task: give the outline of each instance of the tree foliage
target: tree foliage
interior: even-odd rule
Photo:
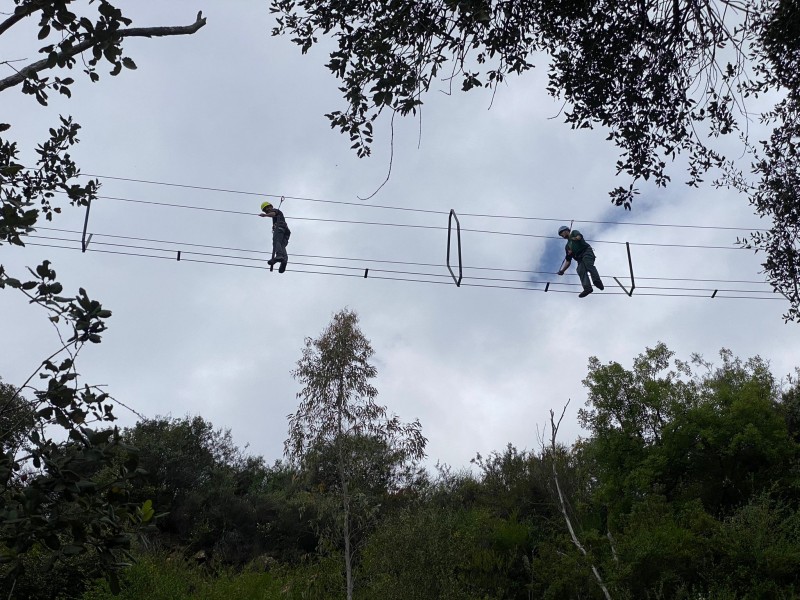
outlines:
[[[316,548],[316,539],[307,520],[300,517],[300,500],[293,495],[295,474],[284,465],[266,466],[261,458],[247,455],[234,445],[230,432],[215,429],[211,423],[198,416],[184,419],[157,418],[144,420],[123,432],[123,440],[136,448],[141,467],[146,473],[133,495],[140,503],[151,499],[154,510],[162,515],[157,520],[158,533],[149,535],[150,541],[165,551],[185,556],[202,555],[218,564],[239,567],[261,555],[278,556],[291,562]]]
[[[376,485],[386,491],[396,489],[405,467],[423,457],[426,440],[422,435],[420,422],[405,424],[374,401],[378,392],[370,382],[376,375],[376,369],[369,361],[373,353],[370,343],[359,329],[357,314],[344,308],[334,315],[330,324],[318,339],[307,338],[302,358],[298,361],[294,376],[303,387],[298,394],[300,404],[296,413],[289,416],[289,436],[285,443],[285,451],[288,457],[306,470],[313,465],[322,473],[328,469],[332,474],[326,479],[337,502],[332,539],[340,539],[343,545],[348,600],[353,598],[353,561],[357,531],[369,522],[374,502]]]
[[[182,27],[130,28],[131,20],[123,15],[122,10],[107,0],[96,2],[96,15],[85,9],[86,14],[78,14],[80,2],[72,0],[15,0],[15,9],[0,25],[0,36],[27,19],[38,18],[40,48],[38,52],[46,58],[18,68],[9,62],[5,63],[14,73],[0,80],[0,92],[21,86],[22,92],[33,96],[41,105],[47,106],[49,92],[57,92],[71,98],[71,87],[75,81],[73,77],[43,76],[43,72],[54,70],[72,70],[81,64],[85,75],[93,82],[99,81],[98,66],[104,61],[112,66],[111,75],[118,75],[123,68],[136,69],[135,61],[124,55],[123,40],[127,37],[148,37],[192,34],[206,24],[200,13],[193,25]],[[77,134],[80,126],[67,117],[61,117],[60,126],[49,129],[50,137],[36,149],[37,159],[36,166],[20,162],[20,149],[17,143],[0,137],[0,198],[2,205],[0,216],[0,241],[24,246],[21,235],[31,232],[41,213],[49,220],[61,208],[52,204],[56,194],[63,194],[72,205],[86,205],[95,198],[99,184],[95,179],[79,185],[75,180],[81,173],[67,151],[78,142]],[[0,134],[12,128],[10,123],[1,123]]]
[[[122,463],[114,463],[121,444],[117,430],[109,428],[108,423],[115,419],[109,394],[87,385],[80,386],[75,360],[85,344],[99,341],[110,313],[97,302],[89,299],[84,290],[73,300],[56,296],[62,287],[55,281],[56,275],[46,260],[34,274],[40,278],[33,286],[8,278],[0,283],[17,288],[50,311],[54,326],[65,317],[72,333],[61,346],[39,366],[20,388],[5,388],[0,409],[4,443],[0,466],[0,560],[6,565],[11,587],[23,570],[25,553],[43,548],[49,555],[49,564],[89,551],[96,552],[100,563],[112,574],[120,561],[113,551],[130,547],[130,528],[145,519],[139,507],[129,502],[130,481],[138,474],[135,457]],[[41,389],[28,384],[36,375],[46,384]],[[23,396],[27,391],[33,391],[33,400]],[[59,354],[65,354],[66,358],[55,360]],[[36,288],[35,296],[27,291]]]
[[[24,384],[4,396],[0,407],[3,447],[0,463],[0,560],[4,565],[4,579],[12,591],[23,569],[27,552],[45,556],[45,566],[92,551],[101,570],[113,574],[120,566],[120,558],[114,551],[130,547],[130,527],[151,517],[151,510],[130,502],[131,479],[137,474],[136,458],[115,462],[124,449],[117,431],[106,424],[114,419],[110,396],[89,385],[80,385],[75,361],[85,343],[99,343],[111,313],[81,288],[75,296],[65,295],[50,261],[44,261],[24,277],[14,277],[0,263],[0,289],[18,290],[29,302],[43,307],[60,340],[58,349],[43,361]],[[124,38],[192,34],[205,24],[200,14],[189,27],[132,28],[120,9],[107,0],[86,3],[69,0],[14,0],[12,11],[4,14],[0,26],[0,37],[26,21],[38,20],[38,53],[44,57],[24,66],[8,60],[1,63],[11,74],[0,79],[0,93],[19,88],[45,106],[52,91],[70,97],[74,79],[61,74],[82,65],[84,74],[93,82],[99,79],[98,69],[105,60],[115,76],[124,68],[136,69],[134,61],[123,53]],[[27,163],[26,150],[7,137],[12,124],[0,122],[0,245],[24,246],[25,236],[33,231],[41,218],[52,220],[61,210],[59,197],[74,206],[86,206],[96,197],[98,181],[76,182],[80,172],[69,151],[78,141],[79,125],[64,115],[45,140],[31,154],[36,160]],[[31,385],[38,375],[41,386]]]
[[[326,66],[340,82],[346,108],[328,113],[331,126],[347,135],[360,156],[368,156],[373,139],[373,124],[383,111],[404,116],[417,113],[430,89],[461,84],[462,91],[483,87],[495,88],[509,77],[532,69],[538,56],[549,57],[547,93],[564,102],[564,121],[573,129],[602,127],[619,151],[617,173],[626,174],[631,183],[610,191],[612,203],[630,209],[637,191],[636,182],[652,180],[657,186],[666,186],[671,179],[669,164],[680,154],[688,160],[687,184],[697,187],[711,170],[720,185],[732,185],[747,194],[757,213],[772,220],[770,230],[755,233],[743,243],[767,253],[763,264],[769,282],[791,300],[786,319],[800,320],[798,281],[800,234],[797,155],[800,40],[796,5],[779,0],[654,0],[633,2],[626,0],[499,0],[439,0],[372,2],[364,0],[270,0],[278,21],[272,35],[288,34],[305,53],[325,35],[337,43]],[[748,139],[751,99],[771,94],[780,98],[761,118],[773,129],[770,138],[759,145]],[[742,135],[752,161],[752,170],[726,158],[720,137]]]
[[[721,364],[717,367],[696,354],[689,363],[674,359],[674,354],[662,343],[638,356],[629,371],[616,362],[605,364],[591,358],[585,383],[589,391],[588,408],[580,412],[581,423],[591,432],[581,449],[593,478],[590,512],[599,515],[598,533],[613,532],[618,560],[606,560],[606,567],[617,587],[634,597],[686,597],[716,589],[722,598],[732,589],[746,597],[782,597],[798,586],[798,577],[786,576],[787,570],[797,568],[797,544],[784,547],[786,564],[760,562],[757,568],[738,551],[743,526],[759,537],[757,518],[774,519],[775,532],[782,532],[762,547],[766,556],[778,552],[797,525],[788,506],[796,506],[800,456],[800,448],[788,430],[784,397],[765,361],[757,357],[744,361],[725,350],[720,352]],[[754,568],[749,578],[738,575],[750,569]]]
[[[323,598],[342,596],[348,580],[341,560],[345,489],[350,500],[351,538],[357,547],[352,563],[353,599],[380,598],[514,600],[579,598],[604,599],[595,569],[612,598],[656,600],[794,598],[800,593],[800,454],[797,432],[797,382],[793,377],[779,381],[761,358],[741,359],[724,349],[715,365],[697,355],[683,362],[661,343],[634,357],[631,365],[590,359],[586,381],[587,403],[579,415],[587,434],[570,446],[547,441],[538,452],[509,447],[476,457],[470,469],[455,470],[445,465],[404,477],[384,442],[373,436],[316,443],[305,437],[304,453],[270,468],[236,448],[229,434],[198,418],[148,420],[122,433],[123,442],[138,444],[140,463],[149,470],[145,483],[131,493],[130,500],[153,497],[158,511],[168,512],[138,551],[142,563],[125,572],[126,598],[137,599],[164,592],[177,597]],[[347,345],[310,343],[311,356]],[[85,599],[110,597],[104,583]],[[340,449],[349,468],[344,483],[339,473]],[[583,550],[578,549],[565,523],[564,511]],[[190,558],[202,549],[204,563],[198,567]],[[315,374],[334,378],[335,369],[319,369]],[[363,363],[350,363],[351,369],[365,369],[370,352]],[[349,403],[366,400],[351,395]]]

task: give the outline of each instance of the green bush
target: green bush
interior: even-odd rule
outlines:
[[[91,551],[73,556],[62,557],[58,561],[53,561],[53,552],[37,545],[26,553],[21,559],[22,569],[11,576],[11,564],[0,565],[0,598],[48,600],[75,600],[81,597],[85,588],[95,579],[104,575],[99,567],[96,553]]]
[[[124,571],[121,580],[121,593],[116,596],[112,593],[107,582],[99,581],[83,596],[83,600],[284,600],[287,597],[281,594],[281,590],[284,586],[279,576],[264,572],[245,571],[240,573],[223,572],[215,575],[207,574],[197,567],[193,567],[178,559],[153,556],[144,558]]]
[[[483,510],[453,510],[430,506],[423,507],[399,512],[386,519],[367,541],[356,581],[362,584],[356,595],[363,600],[378,598],[385,600],[447,600],[528,598],[524,558],[528,551],[528,527],[512,518],[500,519]]]

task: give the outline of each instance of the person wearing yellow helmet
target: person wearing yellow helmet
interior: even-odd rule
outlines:
[[[261,210],[260,217],[271,217],[273,222],[272,228],[273,238],[273,252],[272,257],[268,262],[271,268],[275,263],[280,262],[279,273],[284,273],[288,260],[286,248],[291,234],[282,211],[275,207],[270,202],[266,201],[261,204]]]

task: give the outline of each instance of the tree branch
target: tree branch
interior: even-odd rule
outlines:
[[[567,526],[571,539],[574,544],[584,557],[589,558],[586,550],[577,537],[567,511],[566,504],[559,482],[556,466],[556,453],[557,447],[556,443],[557,433],[570,401],[568,400],[563,409],[560,418],[555,423],[554,415],[554,411],[550,409],[551,434],[550,445],[553,476],[557,491],[561,510]],[[603,593],[606,600],[611,600],[610,594],[598,570],[594,564],[590,563],[591,569]]]
[[[121,31],[117,34],[122,37],[159,37],[194,34],[206,24],[207,19],[202,16],[202,10],[197,15],[196,20],[193,24],[186,26],[169,26],[159,27],[131,28]]]
[[[28,6],[24,8],[19,7],[15,10],[13,15],[8,18],[0,24],[0,36],[9,29],[22,20],[37,11],[42,9],[46,1],[42,0],[41,1],[32,3]]]
[[[202,17],[202,12],[198,12],[196,22],[187,26],[179,26],[132,28],[121,30],[113,33],[89,37],[66,51],[62,51],[56,55],[56,62],[79,54],[99,43],[110,39],[128,37],[159,37],[194,34],[206,24],[206,18]],[[28,77],[53,66],[53,62],[48,58],[36,62],[21,69],[15,74],[0,81],[0,91],[16,86],[25,81]]]
[[[374,197],[388,182],[391,176],[394,150],[394,118],[397,112],[393,112],[392,114],[390,126],[391,130],[390,145],[390,154],[388,171],[385,179],[370,195],[364,198],[357,196],[359,200],[366,201]]]
[[[616,550],[615,545],[615,541],[609,529],[606,535],[609,541],[613,559],[618,565],[619,559]]]

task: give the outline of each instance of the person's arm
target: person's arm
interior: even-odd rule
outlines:
[[[566,257],[565,262],[561,263],[563,264],[563,268],[557,272],[558,275],[563,276],[566,271],[569,267],[571,263],[571,258],[568,253]]]
[[[271,218],[277,215],[276,214],[274,211],[271,211],[267,212],[263,212],[258,215],[261,217],[269,217]]]

